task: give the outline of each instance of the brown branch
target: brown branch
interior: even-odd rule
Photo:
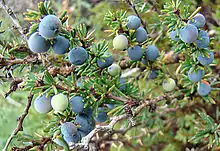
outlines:
[[[28,98],[24,111],[17,120],[18,122],[17,126],[11,134],[6,143],[4,149],[3,147],[3,151],[7,151],[7,149],[9,146],[12,140],[17,134],[18,132],[23,130],[23,126],[22,125],[25,118],[28,114],[29,110],[30,106],[31,108],[31,103],[33,98],[33,94],[31,92],[28,97]]]
[[[10,90],[5,94],[5,98],[6,97],[13,92],[17,90],[18,86],[18,84],[22,82],[24,80],[20,78],[16,78],[18,79],[14,79],[11,84],[10,86]]]

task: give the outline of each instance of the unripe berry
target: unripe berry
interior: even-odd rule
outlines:
[[[209,52],[209,53],[208,57],[204,56],[201,54],[198,55],[197,60],[203,65],[207,65],[211,64],[214,59],[214,53],[213,52]]]
[[[58,94],[53,96],[51,102],[52,108],[56,111],[64,111],[68,106],[68,100],[67,96],[61,93]]]
[[[136,38],[136,41],[140,43],[145,41],[147,38],[147,33],[145,29],[143,27],[139,27],[136,31],[136,36],[135,34]]]
[[[110,53],[106,52],[105,52],[101,59],[97,59],[97,63],[98,67],[102,68],[106,68],[112,65],[114,61],[112,55]]]
[[[140,46],[136,45],[133,47],[128,48],[128,50],[127,50],[129,58],[134,61],[138,61],[142,58],[143,54],[142,48]]]
[[[120,74],[121,70],[121,67],[117,64],[112,64],[112,65],[108,67],[108,72],[111,76],[115,76]]]
[[[194,71],[193,72],[193,68],[190,68],[189,73],[188,71],[188,76],[189,80],[193,82],[197,82],[201,80],[204,74],[204,71],[199,69],[200,70]]]
[[[79,96],[77,96],[70,98],[70,99],[72,107],[72,111],[76,113],[81,113],[83,111],[84,107],[83,97]]]
[[[76,126],[71,122],[67,122],[62,124],[61,125],[61,133],[65,136],[71,136],[76,134],[77,130]]]
[[[32,34],[28,40],[28,46],[31,51],[36,53],[40,53],[47,52],[49,49],[51,45],[49,41],[45,39],[40,35],[38,35],[40,34],[36,32]]]
[[[198,30],[194,25],[190,24],[188,26],[187,24],[184,28],[180,29],[180,38],[183,42],[187,43],[191,43],[196,41],[198,37]]]
[[[73,48],[68,54],[69,60],[72,64],[77,65],[81,65],[86,62],[88,58],[88,54],[86,50],[82,47],[75,47],[77,48]]]
[[[44,37],[44,38],[51,39],[55,38],[60,32],[61,27],[62,25],[60,20],[54,15],[48,15],[44,17],[41,21],[39,25],[39,31],[40,35]]]
[[[162,86],[164,90],[169,92],[174,90],[176,85],[175,79],[174,81],[172,78],[167,78],[169,79],[165,79],[163,82]]]
[[[209,83],[205,81],[201,81],[198,86],[197,89],[198,94],[201,96],[205,96],[209,94],[211,90],[211,87]]]
[[[122,50],[127,49],[128,45],[128,40],[126,36],[122,35],[120,35],[116,36],[113,40],[113,45],[114,49],[118,50]]]
[[[62,36],[57,36],[55,40],[54,41],[53,45],[52,46],[53,51],[57,54],[66,54],[64,53],[68,52],[70,44],[69,45],[69,40]]]
[[[204,27],[205,23],[206,23],[206,19],[205,18],[202,14],[198,13],[192,18],[193,19],[188,22],[191,24],[192,24],[197,27],[200,28]]]
[[[128,16],[127,20],[128,18],[127,27],[130,29],[137,29],[139,26],[140,28],[141,22],[140,18],[134,15],[130,15],[132,16]]]
[[[171,31],[170,34],[170,38],[174,41],[179,41],[180,39],[178,35],[177,31]]]
[[[157,47],[153,45],[148,45],[148,46],[145,50],[145,55],[146,59],[151,61],[155,61],[159,55],[159,51]]]
[[[51,101],[51,97],[46,97],[46,95],[41,95],[43,96],[39,96],[35,99],[34,103],[34,107],[37,112],[42,113],[47,113],[51,111],[52,110]]]

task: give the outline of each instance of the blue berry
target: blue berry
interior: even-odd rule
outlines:
[[[206,19],[205,18],[202,14],[199,13],[197,14],[192,18],[193,19],[188,22],[191,24],[192,24],[197,27],[200,28],[204,27],[205,23],[206,23]]]
[[[210,38],[208,37],[202,36],[204,37],[202,37],[197,40],[196,41],[196,46],[199,48],[208,48],[210,42]]]
[[[77,131],[75,135],[70,135],[72,136],[67,135],[69,136],[64,135],[64,137],[63,137],[66,142],[67,143],[71,143],[69,142],[73,143],[76,143],[80,141],[81,139],[81,135],[79,131]]]
[[[188,77],[190,81],[195,82],[197,82],[201,80],[204,74],[204,71],[199,69],[200,70],[195,71],[195,69],[193,72],[193,68],[191,68],[188,73]]]
[[[49,41],[45,39],[40,35],[38,35],[40,34],[36,32],[34,33],[29,37],[28,42],[28,46],[31,51],[36,53],[40,53],[47,52],[49,49],[51,45]]]
[[[81,65],[86,62],[88,58],[88,54],[86,50],[82,47],[77,47],[75,48],[74,48],[70,51],[68,55],[69,59],[70,62],[75,65]]]
[[[214,53],[213,52],[209,52],[209,56],[208,57],[204,56],[201,54],[198,55],[197,60],[203,65],[207,65],[211,64],[214,59]]]
[[[197,89],[198,94],[201,96],[205,96],[209,94],[211,90],[211,87],[208,82],[204,81],[201,81],[198,86]]]
[[[106,112],[105,113],[104,108],[99,107],[98,109],[98,113],[97,117],[94,118],[96,122],[101,122],[99,123],[104,122],[108,119],[108,116]]]
[[[113,45],[114,49],[118,50],[122,50],[127,49],[128,45],[128,40],[126,36],[124,35],[120,35],[116,36],[113,40]]]
[[[143,54],[142,48],[140,46],[136,45],[133,47],[128,48],[128,50],[127,50],[129,58],[134,61],[138,61],[142,58]]]
[[[196,41],[198,37],[198,30],[194,25],[190,24],[188,26],[187,24],[184,28],[180,29],[180,38],[183,42],[187,43],[191,43]]]
[[[177,31],[171,31],[170,34],[170,38],[174,41],[179,41],[180,39],[178,35]]]
[[[198,35],[198,37],[205,37],[203,36],[208,37],[209,37],[208,33],[207,32],[203,30],[199,30]]]
[[[53,45],[52,46],[53,51],[57,54],[66,54],[64,53],[68,52],[70,46],[69,41],[69,40],[62,36],[57,36],[54,41]]]
[[[129,29],[137,29],[139,26],[140,28],[141,22],[140,18],[134,15],[130,15],[132,16],[128,16],[127,21],[128,19],[127,26]]]
[[[153,69],[149,74],[148,77],[148,79],[153,79],[157,78],[158,74],[158,70]]]
[[[78,125],[80,127],[77,129],[86,133],[89,133],[94,127],[94,120],[90,117],[87,116],[83,114],[78,114],[80,115],[77,115],[74,123]]]
[[[153,45],[149,45],[145,50],[145,55],[146,59],[151,61],[155,61],[159,55],[159,51],[157,47]]]
[[[135,34],[136,38],[136,41],[140,43],[145,41],[147,38],[147,33],[145,29],[143,27],[139,27],[136,31],[136,36]]]
[[[71,122],[67,122],[62,124],[61,125],[61,133],[65,136],[71,136],[76,134],[77,130],[76,126]]]
[[[106,68],[112,65],[114,61],[113,58],[113,57],[110,53],[106,52],[105,52],[103,56],[101,56],[101,59],[97,59],[97,65],[101,68]]]
[[[83,99],[84,101],[83,97],[79,96],[77,96],[70,98],[70,99],[72,107],[72,111],[76,113],[81,113],[82,112],[84,108],[84,104]]]
[[[127,86],[127,79],[125,78],[120,78],[119,83],[120,83],[119,88],[119,90],[124,91],[126,90]]]
[[[41,21],[39,25],[39,31],[40,35],[44,37],[44,38],[51,39],[55,38],[60,32],[61,27],[62,25],[60,20],[54,15],[48,15],[44,17]]]
[[[37,112],[42,113],[47,113],[51,111],[52,110],[51,101],[51,97],[46,97],[46,95],[41,95],[43,96],[39,96],[35,99],[34,103],[34,107]]]

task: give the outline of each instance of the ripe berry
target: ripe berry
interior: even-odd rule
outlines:
[[[76,126],[71,122],[67,122],[62,124],[61,125],[61,133],[65,136],[71,136],[76,134],[77,130]]]
[[[97,117],[94,118],[96,122],[101,122],[99,123],[104,122],[108,119],[108,116],[106,112],[105,113],[104,108],[99,107],[98,110],[99,111]]]
[[[102,57],[101,55],[101,59],[97,59],[97,65],[101,68],[106,68],[112,65],[114,61],[113,58],[111,54],[107,52],[106,51]]]
[[[52,110],[51,101],[51,97],[46,97],[46,95],[41,95],[43,96],[39,96],[35,99],[34,103],[34,107],[37,112],[42,113],[47,113],[51,111]]]
[[[174,41],[179,41],[180,39],[178,35],[177,31],[171,31],[170,34],[170,38]]]
[[[130,15],[132,16],[128,16],[127,21],[128,19],[127,26],[129,29],[137,29],[139,26],[140,28],[141,22],[140,18],[134,15]]]
[[[69,40],[62,36],[57,36],[54,41],[53,45],[52,46],[53,51],[57,54],[66,54],[64,53],[68,52],[70,44],[69,45]]]
[[[115,76],[120,74],[121,70],[121,67],[117,64],[112,64],[112,65],[108,67],[108,72],[111,76]]]
[[[40,34],[36,32],[32,34],[28,40],[28,46],[31,51],[36,53],[40,53],[47,52],[49,49],[51,45],[49,41],[45,39],[40,35],[38,35]]]
[[[78,114],[76,117],[76,118],[74,122],[78,127],[79,125],[78,130],[82,131],[86,133],[89,133],[94,127],[94,122],[92,118],[87,116],[83,114]]]
[[[127,86],[127,82],[126,78],[120,78],[119,83],[120,83],[119,88],[119,90],[124,91],[126,90]]]
[[[128,50],[127,50],[129,58],[134,61],[138,61],[142,58],[143,54],[142,48],[140,46],[136,45],[133,47],[128,48]]]
[[[205,96],[209,94],[211,90],[211,87],[209,83],[205,81],[201,81],[198,86],[197,89],[198,94],[201,96]]]
[[[146,59],[151,61],[155,61],[159,55],[159,51],[157,47],[153,45],[148,45],[148,46],[145,50],[145,55]]]
[[[82,112],[84,108],[84,104],[83,99],[84,101],[83,97],[79,96],[77,96],[70,98],[70,99],[72,107],[72,111],[76,113],[81,113]]]
[[[76,143],[80,141],[81,139],[81,135],[79,131],[77,131],[75,135],[68,136],[64,135],[64,137],[63,137],[66,142],[67,143],[71,143],[69,142],[73,143]]]
[[[157,78],[158,74],[158,70],[153,69],[149,74],[148,77],[148,79],[153,79]]]
[[[211,64],[214,59],[214,53],[213,52],[209,52],[208,57],[206,56],[204,56],[201,54],[198,55],[197,60],[203,65],[207,65]]]
[[[120,35],[116,36],[113,40],[113,45],[114,49],[118,50],[122,50],[127,49],[128,45],[128,40],[126,36],[124,35]]]
[[[198,37],[204,37],[202,36],[209,37],[208,33],[207,32],[203,30],[199,30],[198,35]]]
[[[210,42],[210,38],[208,37],[202,36],[204,37],[200,37],[200,38],[196,40],[196,46],[199,48],[208,48]]]
[[[187,43],[191,43],[196,41],[198,37],[198,30],[194,25],[190,24],[189,24],[184,27],[185,28],[180,29],[180,38],[183,42]]]
[[[82,47],[75,47],[77,48],[73,48],[68,54],[69,60],[72,64],[77,65],[81,65],[86,62],[88,58],[88,54],[86,50]]]
[[[67,96],[61,93],[58,94],[53,96],[51,100],[51,104],[53,109],[56,111],[64,111],[68,106],[68,100]]]
[[[44,37],[44,38],[51,39],[55,38],[60,32],[61,27],[62,25],[60,20],[54,15],[48,15],[44,17],[41,21],[39,25],[39,31],[40,35]]]
[[[199,69],[200,70],[195,71],[195,69],[193,72],[193,68],[190,68],[189,73],[188,71],[188,76],[189,80],[193,82],[197,82],[201,80],[204,74],[204,71]]]
[[[147,38],[147,34],[146,30],[142,27],[139,27],[136,31],[136,41],[140,43],[145,41]]]
[[[204,27],[205,23],[206,23],[206,19],[205,18],[202,14],[199,13],[197,14],[192,18],[193,19],[188,22],[191,24],[192,24],[197,27],[200,28]]]
[[[164,90],[169,92],[174,90],[176,85],[175,79],[174,81],[172,78],[167,78],[169,79],[165,79],[163,82],[162,86]]]

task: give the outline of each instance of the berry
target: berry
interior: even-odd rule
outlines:
[[[209,83],[205,81],[201,81],[198,86],[197,89],[198,94],[201,96],[205,96],[209,94],[211,90],[211,87]]]
[[[204,56],[201,54],[198,55],[197,60],[203,65],[207,65],[211,64],[214,59],[214,53],[213,52],[209,52],[208,57],[206,56]]]
[[[177,31],[171,31],[170,34],[170,38],[174,41],[179,41],[180,39],[178,35]]]
[[[55,38],[60,32],[61,27],[62,25],[60,20],[54,15],[48,15],[44,17],[41,21],[39,25],[39,31],[40,35],[44,37],[44,38],[51,39]]]
[[[101,55],[101,59],[97,59],[97,65],[101,68],[106,68],[112,65],[114,61],[113,58],[111,54],[107,52],[106,51],[102,57]]]
[[[199,13],[197,14],[192,18],[193,19],[188,22],[191,24],[192,24],[197,27],[200,28],[204,27],[205,23],[206,23],[206,19],[205,18],[202,14]]]
[[[198,71],[193,71],[193,67],[192,69],[191,67],[188,73],[188,76],[189,80],[193,82],[197,82],[201,80],[204,74],[204,71],[199,69]]]
[[[36,32],[32,34],[28,40],[28,46],[31,51],[36,53],[40,53],[47,52],[49,49],[51,45],[49,41],[45,39],[40,35],[38,35],[40,34]]]
[[[84,104],[83,99],[84,101],[83,97],[79,96],[77,96],[70,98],[70,99],[72,107],[72,111],[76,113],[78,113],[82,112],[84,108]]]
[[[120,74],[121,72],[121,67],[117,64],[112,64],[112,65],[108,67],[108,72],[111,76],[115,76]]]
[[[139,27],[136,31],[136,41],[140,43],[145,41],[147,38],[147,34],[146,30],[142,27]]]
[[[137,61],[141,59],[143,55],[143,52],[141,47],[137,45],[136,45],[133,47],[128,48],[128,50],[127,50],[129,58],[134,61]]]
[[[158,74],[158,70],[154,70],[154,69],[149,73],[148,78],[149,79],[153,79],[157,78]]]
[[[51,100],[51,104],[53,109],[56,111],[64,111],[68,106],[68,100],[67,96],[61,93],[58,94],[53,96]]]
[[[52,46],[53,51],[57,54],[66,54],[64,53],[68,52],[70,44],[69,45],[69,40],[62,36],[57,36],[55,40],[54,41],[53,45]]]
[[[198,30],[194,25],[190,24],[188,26],[187,24],[184,28],[180,29],[180,38],[183,42],[187,43],[191,43],[196,41],[198,37]]]
[[[77,130],[76,126],[71,122],[67,122],[62,124],[61,125],[61,133],[65,136],[71,136],[76,134]]]
[[[85,115],[89,117],[92,117],[93,114],[93,110],[90,108],[84,108],[82,112],[79,114],[84,115]]]
[[[196,41],[196,46],[199,48],[208,48],[210,41],[210,40],[209,36],[207,32],[203,30],[200,30],[198,34],[198,39]]]
[[[159,55],[159,51],[157,47],[153,45],[148,45],[148,46],[145,50],[145,55],[146,59],[151,61],[155,61]]]
[[[82,131],[87,134],[93,129],[95,125],[94,122],[93,118],[89,117],[84,114],[81,114],[77,115],[74,123],[78,126],[79,126],[78,130]]]
[[[169,79],[165,79],[163,82],[162,86],[164,90],[169,92],[174,90],[176,85],[175,79],[174,81],[172,78],[167,78]]]
[[[88,54],[86,50],[82,47],[75,47],[77,48],[73,48],[68,54],[69,60],[72,64],[77,65],[81,65],[86,62],[88,58]]]
[[[66,142],[67,143],[71,143],[69,142],[75,143],[79,142],[81,140],[81,136],[80,132],[77,131],[75,135],[67,136],[66,135],[63,137]]]
[[[129,29],[137,29],[139,26],[140,28],[141,22],[140,18],[134,15],[130,15],[132,16],[128,16],[127,21],[128,19],[127,26]]]
[[[99,113],[98,113],[97,117],[94,118],[96,122],[101,122],[99,123],[104,122],[108,119],[108,116],[106,112],[105,113],[104,108],[99,107],[98,109]]]
[[[198,37],[204,37],[202,36],[209,37],[208,33],[207,32],[203,30],[199,30],[198,35]]]
[[[113,45],[114,49],[118,50],[122,50],[127,49],[128,45],[128,40],[126,36],[122,35],[120,35],[116,36],[113,40]]]
[[[127,82],[126,78],[120,78],[119,83],[120,83],[119,88],[119,90],[123,91],[126,90],[127,86]]]
[[[47,113],[51,111],[52,110],[51,101],[51,97],[46,97],[46,95],[41,95],[43,96],[39,96],[35,99],[34,103],[34,107],[37,112],[42,113]]]
[[[89,134],[79,130],[78,132],[80,133],[81,138],[82,138],[88,135]]]

